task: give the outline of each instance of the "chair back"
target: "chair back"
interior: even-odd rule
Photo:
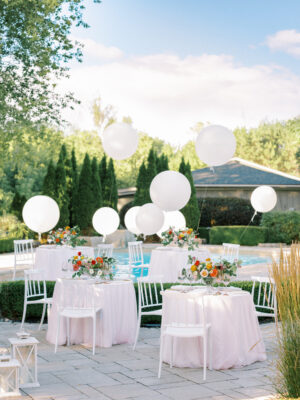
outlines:
[[[25,270],[24,273],[25,286],[25,290],[24,294],[26,299],[48,298],[47,297],[46,284],[44,278],[43,272],[38,270],[34,270],[33,269],[29,270]]]
[[[252,277],[253,284],[252,287],[252,296],[255,308],[264,310],[268,310],[273,311],[273,314],[271,311],[270,316],[275,316],[277,308],[276,301],[276,289],[274,280],[272,278],[260,277]],[[254,290],[258,287],[257,293],[256,290]]]
[[[26,240],[14,240],[14,255],[15,265],[19,264],[20,265],[34,265],[34,260],[33,243],[33,239],[30,239]]]
[[[162,276],[154,276],[152,277],[142,277],[137,279],[138,283],[139,308],[141,310],[154,307],[154,308],[162,306],[162,297],[160,292],[163,292]]]
[[[103,289],[92,280],[80,280],[64,279],[60,278],[56,280],[60,288],[58,306],[60,312],[65,309],[77,311],[84,310],[96,310],[97,308],[101,308],[101,304],[103,303]],[[76,295],[73,295],[75,291]]]
[[[130,265],[133,265],[144,264],[143,250],[142,247],[142,241],[136,241],[134,242],[128,242],[129,262]]]
[[[113,244],[98,244],[97,247],[97,256],[100,257],[112,257],[113,253]]]
[[[223,258],[230,262],[232,262],[236,259],[238,259],[240,246],[241,245],[237,244],[223,243]]]

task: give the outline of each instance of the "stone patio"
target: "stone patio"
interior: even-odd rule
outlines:
[[[95,357],[90,349],[83,346],[59,347],[58,353],[54,355],[54,346],[48,344],[45,338],[46,326],[39,333],[37,324],[26,324],[26,329],[40,341],[38,352],[38,379],[41,386],[38,388],[24,389],[22,399],[47,400],[82,400],[86,399],[101,400],[120,400],[124,399],[157,400],[169,399],[180,400],[204,399],[211,400],[227,400],[234,399],[239,400],[254,399],[259,400],[272,398],[275,393],[271,383],[274,372],[272,365],[274,357],[275,335],[275,323],[261,324],[268,357],[267,361],[253,364],[244,368],[219,371],[208,371],[207,381],[202,381],[202,369],[171,368],[164,364],[161,380],[157,378],[159,350],[159,336],[160,330],[156,328],[142,328],[139,343],[135,352],[127,344],[115,346],[111,348],[97,348]],[[7,338],[15,336],[20,327],[20,323],[0,322],[0,348],[8,346]]]

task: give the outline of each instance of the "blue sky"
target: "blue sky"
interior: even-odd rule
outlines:
[[[91,116],[87,116],[93,98],[101,96],[104,102],[115,106],[120,116],[129,114],[138,128],[170,141],[179,142],[188,140],[188,130],[198,121],[207,121],[233,127],[242,125],[255,126],[265,120],[280,120],[300,115],[300,0],[172,0],[103,0],[101,5],[88,0],[86,4],[85,19],[90,25],[89,29],[73,29],[72,35],[85,43],[84,62],[80,65],[72,64],[71,79],[68,84],[82,100],[81,109],[67,116],[75,126],[92,128]],[[174,113],[178,118],[173,127],[171,120]],[[174,135],[167,134],[170,125]]]

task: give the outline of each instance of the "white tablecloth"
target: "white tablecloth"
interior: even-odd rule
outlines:
[[[70,258],[78,253],[79,250],[84,255],[90,257],[94,257],[94,251],[93,247],[83,246],[74,248],[61,246],[46,246],[42,246],[38,247],[36,251],[35,262],[35,268],[43,272],[45,280],[55,280],[64,276],[62,269],[63,266]]]
[[[211,257],[209,251],[205,249],[190,251],[186,249],[175,247],[166,247],[164,248],[158,248],[152,251],[151,256],[149,273],[149,277],[153,276],[162,275],[162,282],[174,282],[178,281],[178,277],[181,273],[182,269],[186,267],[188,263],[188,254],[197,257],[200,261],[204,261],[206,258]]]
[[[211,323],[212,345],[213,352],[212,363],[213,369],[219,370],[248,365],[257,361],[262,361],[266,360],[265,348],[263,342],[251,295],[247,292],[243,291],[237,292],[227,292],[227,295],[204,295],[206,318],[208,323]],[[170,290],[166,290],[163,296],[163,308],[162,325],[174,323],[191,323],[189,324],[201,323],[201,306],[199,303],[200,289],[198,292],[182,293]],[[202,338],[182,339],[175,338],[174,342],[173,365],[179,367],[185,367],[196,368],[203,365],[203,357]],[[170,339],[166,336],[165,343],[165,350],[163,356],[165,362],[170,363]]]
[[[110,347],[115,344],[126,343],[132,344],[134,342],[137,320],[137,314],[135,290],[131,281],[114,281],[110,283],[104,283],[96,284],[91,280],[84,281],[89,297],[94,296],[95,304],[103,307],[98,315],[96,331],[96,345],[102,347]],[[79,344],[83,343],[88,344],[92,344],[92,318],[84,319],[72,319],[70,325],[70,344]],[[57,312],[61,296],[62,286],[66,280],[62,279],[56,282],[53,299],[53,303],[49,317],[47,336],[47,340],[51,343],[55,344],[57,325]],[[82,281],[73,280],[68,286],[69,295],[73,300],[75,305],[84,306],[80,301],[82,299],[76,299],[76,285]],[[66,320],[64,317],[61,322],[58,344],[62,345],[66,343]]]

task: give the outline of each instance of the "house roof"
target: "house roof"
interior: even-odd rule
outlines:
[[[209,168],[200,169],[192,172],[195,186],[257,186],[261,185],[280,186],[291,186],[300,189],[300,178],[251,162],[238,158],[234,158],[224,165],[214,167],[214,172]]]

